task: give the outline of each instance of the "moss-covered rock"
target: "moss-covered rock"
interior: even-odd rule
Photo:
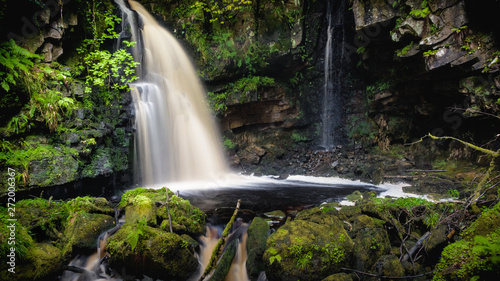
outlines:
[[[269,279],[276,280],[321,280],[334,272],[339,272],[341,267],[346,265],[352,256],[353,246],[353,242],[343,227],[343,223],[333,216],[325,215],[322,223],[297,219],[287,223],[272,234],[267,241],[267,248],[263,257]],[[314,220],[321,221],[318,215]]]
[[[425,251],[431,256],[435,256],[437,252],[437,254],[441,253],[441,252],[446,244],[447,240],[447,236],[446,234],[448,227],[445,225],[439,225],[437,228],[433,229],[431,233],[424,246],[425,246]]]
[[[400,277],[404,276],[405,271],[404,270],[398,257],[394,255],[383,255],[385,256],[381,256],[378,260],[373,266],[371,270],[377,274],[381,276],[385,276]]]
[[[96,242],[100,234],[109,229],[115,226],[115,219],[109,215],[80,212],[75,214],[70,218],[64,235],[66,239],[65,246],[68,247],[91,250],[96,248]]]
[[[265,269],[262,262],[262,257],[266,248],[266,241],[269,234],[270,228],[268,223],[263,219],[256,216],[252,221],[247,231],[248,235],[247,244],[247,260],[246,265],[247,271],[250,276],[258,276],[259,273]]]
[[[7,270],[3,262],[0,268],[3,272],[0,276],[0,280],[11,281],[37,280],[55,275],[59,271],[61,270],[63,261],[61,251],[56,247],[47,243],[39,243],[33,245],[28,249],[27,254],[23,259],[17,259],[16,261],[15,274],[10,274]]]
[[[497,203],[493,208],[482,213],[480,217],[467,228],[464,232],[461,240],[446,246],[441,255],[440,261],[436,266],[436,273],[433,280],[492,280],[497,279],[500,272],[500,203]]]
[[[136,273],[143,273],[154,278],[184,280],[196,270],[198,263],[193,251],[188,242],[177,234],[163,231],[140,223],[136,224],[126,223],[115,235],[111,236],[108,242],[107,249],[111,256],[109,264],[115,268],[124,268],[131,269]]]
[[[151,199],[144,195],[138,195],[133,198],[132,204],[128,205],[125,209],[125,220],[130,223],[135,223],[139,221],[144,220],[151,225],[156,225],[156,208],[154,203]]]
[[[353,280],[351,276],[345,273],[338,273],[331,275],[321,281],[351,281]]]
[[[363,199],[363,196],[361,192],[357,190],[352,193],[346,196],[346,199],[352,202],[355,202],[360,200]]]
[[[16,214],[21,224],[36,237],[40,237],[40,241],[44,239],[57,240],[62,238],[67,219],[69,212],[65,203],[60,201],[53,201],[39,198],[35,199],[22,200],[17,203]]]
[[[139,221],[144,220],[151,226],[159,225],[161,229],[169,229],[168,215],[166,206],[162,204],[156,204],[156,202],[166,202],[166,192],[165,188],[159,189],[147,189],[140,188],[128,191],[123,195],[120,203],[120,207],[125,207],[126,221],[132,223]],[[205,230],[205,223],[206,215],[197,208],[190,204],[189,201],[176,196],[173,192],[169,191],[169,206],[173,230],[177,233],[187,233],[193,236],[201,235]]]
[[[360,215],[354,220],[353,229],[354,234],[353,237],[353,241],[355,246],[354,251],[354,264],[357,269],[362,271],[366,271],[370,269],[380,257],[390,253],[391,246],[387,232],[383,227],[384,223],[383,221],[364,215]]]

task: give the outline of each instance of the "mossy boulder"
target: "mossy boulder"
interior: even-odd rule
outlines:
[[[333,217],[336,221],[338,212],[334,207],[324,206],[321,207],[316,207],[309,209],[304,210],[299,213],[296,217],[296,220],[305,220],[313,222],[320,224],[330,224]]]
[[[136,274],[142,273],[153,278],[159,278],[165,280],[185,280],[196,270],[198,263],[194,252],[187,241],[177,234],[168,232],[139,223],[138,224],[126,223],[116,234],[110,237],[106,247],[111,256],[110,261],[111,266],[118,269],[125,268],[132,271]]]
[[[357,269],[362,271],[366,271],[370,269],[380,257],[390,253],[391,247],[388,234],[387,233],[383,226],[385,222],[365,215],[360,215],[354,220],[353,229],[354,234],[352,236],[355,247],[354,250],[354,257],[355,259],[354,264]]]
[[[48,186],[64,184],[76,180],[78,177],[78,172],[79,164],[75,157],[75,150],[67,147],[63,147],[59,148],[48,145],[40,145],[40,148],[27,150],[31,152],[29,166],[29,184],[32,186]]]
[[[346,266],[351,259],[353,252],[353,242],[343,227],[343,223],[334,216],[325,215],[323,219],[319,216],[313,217],[317,221],[323,221],[323,223],[319,223],[307,220],[297,219],[287,223],[272,234],[270,236],[267,241],[266,248],[263,258],[266,268],[266,272],[270,280],[288,280],[292,281],[301,280],[321,280],[334,273],[340,271],[342,266]]]
[[[30,232],[36,237],[39,237],[41,241],[44,239],[57,240],[62,238],[67,219],[69,212],[65,203],[60,201],[53,201],[39,198],[35,199],[22,200],[17,203],[16,214],[20,223]]]
[[[142,195],[138,195],[133,198],[132,203],[128,205],[125,209],[125,220],[130,223],[135,223],[139,221],[144,220],[150,225],[156,225],[156,208],[154,203],[151,199],[146,196]]]
[[[26,250],[27,254],[22,258],[18,258],[16,261],[15,274],[10,274],[7,270],[3,262],[0,268],[3,272],[0,276],[0,280],[11,281],[38,280],[43,278],[47,278],[47,276],[53,276],[57,278],[55,275],[61,270],[63,264],[63,260],[61,252],[57,247],[47,243],[39,243],[33,245]],[[48,278],[43,280],[49,280]]]
[[[321,281],[351,281],[353,280],[351,276],[345,273],[338,273],[331,275]]]
[[[463,239],[471,240],[477,235],[485,236],[496,230],[500,227],[500,203],[497,203],[494,207],[482,213],[478,219],[474,222],[466,229],[462,235]]]
[[[204,233],[206,226],[205,222],[206,218],[206,214],[204,213],[196,207],[190,204],[190,202],[178,196],[172,194],[170,198],[169,205],[173,229],[177,233],[188,233],[194,236],[198,236]],[[163,206],[158,209],[157,213],[158,219],[162,221],[160,228],[163,229],[168,229],[168,215],[166,206]]]
[[[168,215],[166,205],[162,204],[166,201],[166,192],[165,188],[159,189],[147,189],[140,188],[128,191],[123,195],[119,206],[125,209],[125,218],[128,223],[133,223],[144,220],[151,226],[160,226],[161,229],[168,230],[169,228]],[[173,192],[169,191],[169,206],[173,230],[177,233],[186,233],[194,237],[201,235],[205,230],[205,225],[206,214],[201,211],[190,203],[189,201],[176,196]]]
[[[65,231],[65,236],[67,240],[66,245],[75,248],[92,250],[96,248],[96,242],[100,234],[107,230],[108,230],[115,226],[115,219],[109,215],[80,212],[75,214],[69,219],[67,227]]]
[[[381,256],[371,269],[372,272],[374,272],[380,276],[402,277],[405,273],[404,269],[398,257],[394,255],[383,255],[385,256]],[[373,280],[379,280],[374,278],[373,278]]]
[[[71,212],[79,212],[96,213],[109,214],[110,215],[114,213],[114,209],[109,202],[105,198],[99,197],[92,197],[87,196],[83,197],[78,197],[71,200],[66,203],[67,208]]]
[[[247,244],[247,260],[246,265],[247,271],[250,276],[258,276],[259,273],[265,269],[262,263],[262,257],[266,248],[266,244],[267,238],[269,234],[270,228],[268,223],[263,219],[256,216],[252,221],[247,231],[248,235]]]
[[[492,208],[482,213],[480,217],[467,228],[462,235],[462,239],[445,247],[442,253],[439,261],[435,268],[437,272],[432,280],[496,280],[500,273],[500,203],[498,203]]]
[[[346,199],[352,202],[355,202],[363,199],[363,196],[361,192],[357,190],[352,193],[346,196]]]
[[[448,227],[448,226],[444,225],[440,225],[436,227],[438,228],[433,229],[429,237],[424,246],[425,246],[425,250],[431,257],[436,255],[437,254],[439,255],[443,249],[446,245],[447,239],[447,235],[446,235]]]

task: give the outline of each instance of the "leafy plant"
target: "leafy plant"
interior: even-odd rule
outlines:
[[[465,24],[464,26],[462,26],[458,28],[454,28],[450,29],[452,30],[452,32],[458,33],[456,34],[460,33],[468,28]]]
[[[418,9],[410,11],[410,15],[415,17],[418,18],[425,18],[431,13],[430,11],[430,7],[428,6],[428,2],[427,0],[423,0],[421,4],[421,9]]]
[[[371,245],[370,248],[371,250],[375,250],[379,248],[380,248],[380,244],[377,242],[376,238],[374,238],[372,237]]]
[[[5,91],[9,92],[12,86],[17,85],[20,80],[23,81],[28,74],[30,73],[35,61],[41,59],[41,55],[34,54],[16,44],[12,38],[8,41],[0,43],[0,84]]]
[[[128,49],[135,47],[135,42],[121,41],[126,46],[112,53],[107,50],[102,50],[102,46],[105,41],[111,39],[116,39],[120,36],[115,32],[115,25],[121,22],[121,18],[114,14],[113,10],[113,6],[108,6],[102,2],[97,0],[93,0],[84,4],[87,5],[86,16],[88,30],[86,31],[91,34],[90,38],[83,40],[82,44],[77,50],[80,55],[83,56],[83,61],[78,65],[78,69],[87,73],[85,77],[86,82],[85,93],[90,93],[92,90],[91,86],[106,87],[116,90],[128,89],[128,84],[139,78],[135,75],[135,70],[139,63],[134,61]]]
[[[411,43],[401,49],[399,49],[396,51],[396,55],[399,57],[405,56],[408,52],[409,51],[413,48],[414,44],[413,40]]]
[[[451,198],[458,199],[460,194],[459,195],[459,191],[455,189],[449,189],[447,193],[448,193],[448,194]]]
[[[131,247],[132,251],[135,249],[141,236],[144,236],[145,234],[145,229],[147,225],[145,217],[143,219],[137,222],[137,225],[135,229],[128,234],[127,239],[127,240]]]
[[[439,51],[437,50],[430,50],[423,53],[423,55],[424,57],[428,57],[433,56]]]
[[[439,221],[439,214],[435,212],[431,212],[427,214],[424,220],[424,222],[426,225],[428,227],[432,229],[432,228],[436,227]]]
[[[300,142],[305,142],[309,139],[305,136],[302,136],[301,134],[297,132],[293,132],[291,136],[291,139],[295,142],[299,143]]]
[[[232,140],[226,137],[223,137],[224,141],[224,146],[228,149],[233,149],[235,146],[233,142],[231,141]]]
[[[271,247],[266,250],[272,255],[269,257],[269,261],[271,265],[276,261],[281,262],[282,258],[281,257],[278,253],[276,249]]]

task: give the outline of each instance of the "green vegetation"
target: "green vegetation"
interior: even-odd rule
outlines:
[[[500,203],[497,203],[494,207],[482,213],[478,220],[472,223],[464,232],[461,240],[447,246],[442,253],[440,260],[436,267],[437,272],[433,279],[435,281],[460,279],[461,280],[487,280],[492,278],[491,274],[498,271],[500,264]]]
[[[128,237],[127,235],[127,240],[130,245],[132,251],[134,251],[141,236],[144,236],[145,234],[144,230],[147,224],[145,218],[144,219],[137,222],[136,227],[132,230],[134,231],[129,232]]]
[[[224,139],[223,141],[224,145],[226,148],[227,149],[231,149],[235,148],[235,145],[232,141],[232,140],[224,136],[223,139]]]
[[[428,57],[433,56],[439,51],[437,50],[430,50],[423,53],[423,55],[424,57]]]
[[[421,2],[421,9],[418,9],[410,11],[410,16],[412,16],[416,18],[425,18],[430,15],[431,11],[427,0],[425,0]]]
[[[396,51],[396,55],[399,57],[401,57],[405,56],[408,52],[409,51],[414,47],[414,43],[412,40],[412,42],[401,49],[399,49]]]
[[[272,248],[267,249],[267,250],[270,255],[269,259],[269,263],[272,265],[275,261],[280,262],[281,262],[282,258],[281,257],[276,249],[271,247]]]
[[[299,143],[308,141],[308,138],[307,137],[300,134],[299,132],[295,131],[294,131],[291,136],[291,138],[294,142]]]
[[[271,86],[275,85],[275,79],[265,76],[249,76],[241,78],[235,82],[228,83],[225,89],[221,91],[217,92],[208,92],[208,102],[211,109],[217,114],[222,115],[227,109],[227,105],[228,103],[237,101],[239,103],[244,103],[252,101],[251,97],[254,93],[258,99],[260,95],[258,92],[262,87]]]
[[[134,61],[132,56],[127,50],[135,46],[135,42],[123,41],[124,47],[112,53],[107,50],[103,50],[102,47],[106,40],[117,39],[119,35],[115,31],[115,25],[121,21],[114,12],[114,7],[97,0],[94,0],[89,2],[85,2],[86,7],[85,14],[87,31],[90,35],[89,38],[83,40],[81,46],[77,49],[78,53],[84,60],[77,64],[77,68],[81,73],[85,70],[87,74],[85,78],[87,85],[85,88],[85,93],[92,93],[92,86],[96,86],[109,88],[113,90],[121,90],[128,89],[128,84],[139,78],[134,75],[135,69],[140,63]],[[109,98],[106,103],[109,106]]]
[[[452,28],[452,31],[458,34],[467,29],[469,27],[465,25],[463,26],[462,26],[458,28]]]

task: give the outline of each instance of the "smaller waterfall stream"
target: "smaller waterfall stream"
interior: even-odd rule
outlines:
[[[320,144],[325,150],[329,150],[340,142],[338,135],[342,120],[342,110],[341,86],[342,64],[344,56],[344,37],[345,35],[343,23],[343,14],[345,7],[345,1],[340,1],[339,7],[335,7],[336,0],[329,0],[327,4],[326,18],[327,22],[327,38],[325,46],[324,71],[323,103],[322,122],[322,132]],[[335,42],[336,36],[336,27],[341,28],[341,42]],[[335,47],[340,45],[340,55]],[[336,13],[332,15],[332,9],[336,9]]]

